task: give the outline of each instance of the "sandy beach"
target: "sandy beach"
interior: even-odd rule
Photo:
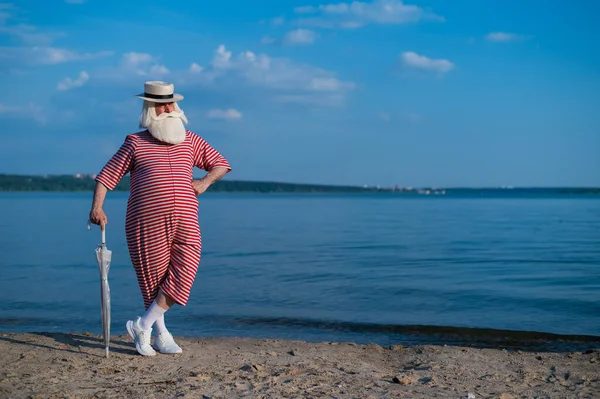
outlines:
[[[162,355],[146,358],[137,355],[128,335],[113,336],[110,357],[106,359],[100,337],[87,333],[0,334],[0,398],[212,398],[455,398],[600,398],[600,351],[592,348],[578,352],[538,352],[437,345],[383,347],[374,344],[360,345],[353,343],[321,343],[243,338],[178,338],[184,352],[178,355]]]

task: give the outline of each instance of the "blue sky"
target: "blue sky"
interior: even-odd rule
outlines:
[[[442,186],[600,186],[600,33],[595,16],[600,15],[600,2],[581,0],[487,0],[379,0],[347,3],[305,0],[142,1],[48,0],[42,4],[39,0],[24,0],[0,3],[0,129],[0,173],[37,174],[97,173],[130,132],[135,132],[142,101],[132,97],[143,90],[144,80],[171,80],[185,99],[181,104],[190,121],[190,127],[226,156],[234,168],[228,179],[363,185]]]

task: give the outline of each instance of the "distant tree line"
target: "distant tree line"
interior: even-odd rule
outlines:
[[[223,179],[212,185],[208,190],[214,192],[243,192],[266,193],[388,193],[418,195],[425,195],[486,196],[497,197],[514,196],[568,194],[574,195],[587,194],[600,194],[600,188],[579,188],[575,187],[555,188],[466,188],[426,189],[370,187],[306,184],[231,180]],[[93,175],[59,175],[37,176],[0,174],[0,191],[57,191],[62,192],[93,191],[96,183]],[[129,175],[125,175],[114,190],[129,192],[130,182]]]
[[[360,193],[382,191],[382,189],[350,186],[342,186],[286,183],[226,180],[220,180],[209,187],[209,191],[218,192],[242,192],[275,193]],[[0,191],[93,191],[96,183],[93,177],[89,175],[67,175],[33,176],[0,174]],[[129,191],[130,183],[129,175],[125,175],[114,190],[116,191]]]

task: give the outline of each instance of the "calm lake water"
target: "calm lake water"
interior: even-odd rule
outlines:
[[[238,336],[328,341],[376,342],[382,344],[422,341],[442,332],[434,326],[465,327],[600,336],[600,196],[586,196],[490,198],[462,197],[405,197],[389,195],[218,194],[211,192],[200,197],[200,217],[204,253],[188,307],[170,310],[165,321],[175,336]],[[89,232],[86,227],[92,193],[0,193],[0,332],[101,332],[99,297],[99,277],[94,255],[101,233],[96,226]],[[143,313],[143,305],[127,250],[124,229],[127,193],[109,193],[105,206],[108,215],[107,244],[114,254],[110,274],[113,334],[125,334],[125,321]]]

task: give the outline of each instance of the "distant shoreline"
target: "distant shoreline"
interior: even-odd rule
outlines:
[[[212,192],[268,193],[380,193],[410,195],[429,195],[433,196],[456,195],[469,195],[518,196],[530,194],[537,195],[596,195],[600,194],[600,187],[483,187],[479,188],[459,187],[407,187],[357,186],[295,183],[256,181],[230,180],[224,179],[215,183],[208,190]],[[88,192],[93,191],[95,184],[95,175],[22,175],[0,174],[0,192]],[[129,176],[125,176],[114,190],[124,192],[129,191]]]

